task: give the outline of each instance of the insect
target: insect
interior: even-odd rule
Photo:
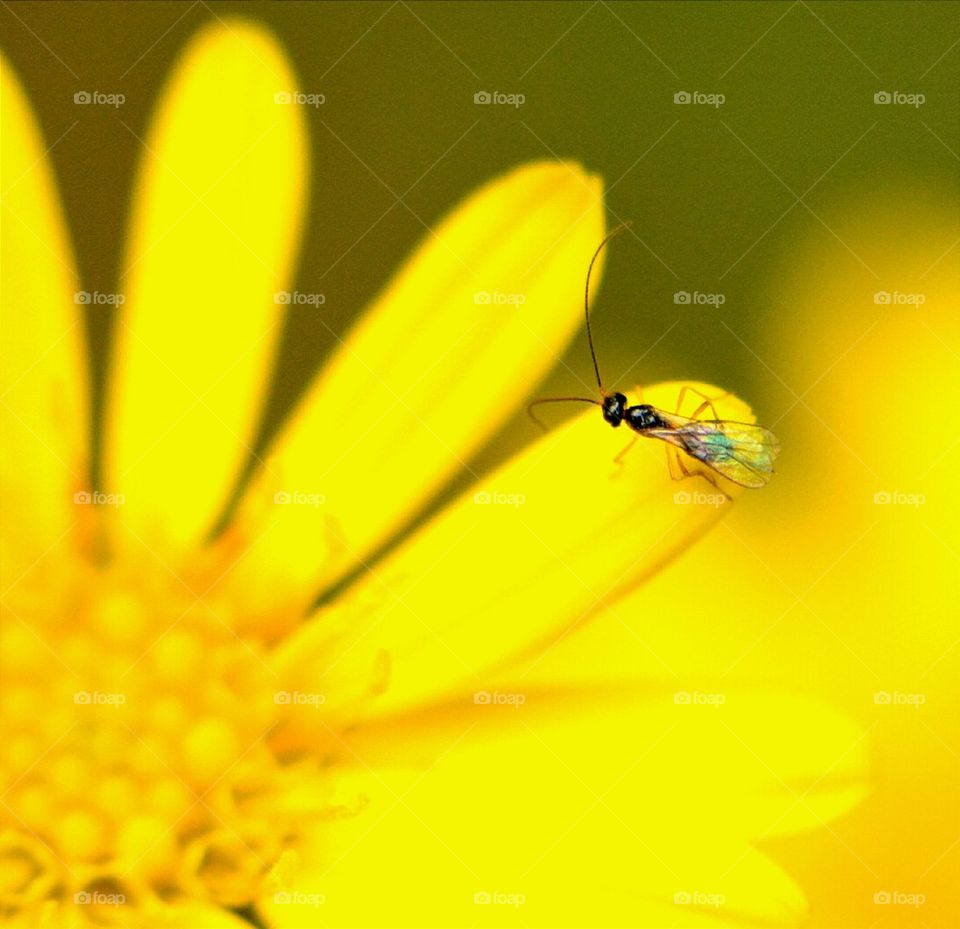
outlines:
[[[609,241],[629,226],[624,223],[610,232],[599,245],[588,266],[584,298],[587,337],[599,392],[599,399],[580,397],[547,398],[534,401],[527,406],[528,414],[542,428],[546,428],[532,410],[540,404],[560,402],[585,402],[600,406],[604,420],[615,429],[624,423],[637,435],[614,459],[618,465],[640,437],[659,439],[667,444],[667,463],[671,475],[675,481],[698,473],[715,485],[717,474],[743,487],[760,488],[768,482],[773,473],[773,462],[780,450],[779,441],[770,431],[758,425],[720,419],[712,400],[691,385],[681,388],[674,414],[644,403],[629,405],[624,393],[606,391],[601,378],[592,336],[589,307],[590,278],[596,260]],[[689,418],[678,413],[688,392],[700,396],[702,401]],[[713,419],[697,418],[708,409]]]

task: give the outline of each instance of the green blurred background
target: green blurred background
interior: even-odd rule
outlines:
[[[524,160],[570,158],[604,177],[611,223],[632,218],[637,238],[626,236],[615,244],[596,307],[596,337],[605,377],[623,387],[665,379],[703,379],[731,388],[754,404],[763,420],[773,422],[792,400],[782,384],[730,331],[750,345],[763,345],[781,308],[769,301],[771,265],[800,236],[832,236],[817,216],[859,188],[873,189],[906,176],[935,203],[957,197],[957,162],[934,133],[953,147],[957,135],[956,6],[951,3],[228,3],[11,3],[0,10],[4,44],[39,112],[66,204],[85,290],[115,291],[140,143],[164,80],[189,36],[210,19],[237,13],[267,23],[287,46],[304,92],[325,94],[325,105],[306,108],[312,146],[312,190],[306,242],[295,289],[326,294],[323,323],[310,306],[291,311],[261,444],[334,344],[327,325],[342,333],[431,226],[466,194],[494,175]],[[520,416],[473,467],[489,465],[532,437],[530,422]],[[102,379],[111,323],[110,310],[99,308],[89,314],[95,367]],[[76,107],[72,95],[80,90],[125,94],[123,107]],[[926,95],[923,107],[875,105],[874,93],[895,90]],[[523,106],[476,106],[472,95],[482,90],[525,95]],[[530,385],[533,395],[569,392],[578,381],[560,365],[547,385]],[[582,334],[564,360],[589,383],[591,366]],[[677,291],[723,294],[723,306],[675,304]],[[725,95],[723,106],[674,104],[678,91]]]

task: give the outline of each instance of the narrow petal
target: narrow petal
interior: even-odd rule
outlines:
[[[329,693],[352,693],[370,679],[370,668],[385,653],[390,670],[387,690],[377,701],[378,712],[394,711],[442,694],[464,681],[469,689],[481,690],[490,670],[525,648],[543,647],[615,601],[618,594],[642,582],[697,539],[729,508],[729,498],[698,476],[677,484],[670,478],[663,443],[642,438],[618,466],[612,461],[631,436],[609,428],[593,408],[538,442],[471,489],[288,641],[278,659],[278,670],[292,679],[292,686]],[[672,410],[681,384],[664,384],[645,390],[645,401]],[[719,415],[748,422],[753,416],[742,402],[730,396],[716,403]],[[723,393],[718,388],[700,384],[712,397]],[[735,497],[741,489],[729,486],[724,489]]]
[[[678,704],[670,693],[654,697],[625,687],[614,690],[527,691],[506,682],[497,693],[525,697],[525,703],[461,703],[352,733],[341,754],[357,773],[339,772],[343,806],[363,811],[326,825],[303,856],[303,870],[268,913],[279,927],[310,926],[310,911],[333,925],[521,925],[534,926],[797,925],[807,909],[802,892],[785,872],[752,845],[751,838],[779,833],[787,805],[810,806],[804,828],[817,828],[825,821],[816,806],[817,778],[829,778],[838,762],[850,778],[862,778],[865,764],[859,728],[815,702],[769,694],[732,693],[721,707]],[[369,873],[378,874],[378,894],[369,893]]]
[[[601,182],[576,165],[552,163],[531,163],[489,183],[450,213],[403,267],[335,353],[280,438],[263,479],[248,495],[253,501],[317,496],[340,529],[344,559],[353,565],[422,506],[426,498],[482,444],[553,364],[582,322],[583,283],[587,264],[604,231]],[[330,563],[318,519],[305,523],[293,505],[270,516],[270,535],[259,543],[244,571],[304,586],[309,595],[342,566]]]
[[[281,49],[261,27],[235,20],[206,27],[188,46],[161,99],[152,129],[146,138],[121,286],[127,299],[118,316],[116,362],[110,389],[106,470],[108,489],[124,494],[123,520],[150,544],[186,545],[209,529],[241,464],[246,461],[283,308],[273,298],[288,278],[299,237],[305,196],[305,128],[300,106],[275,102],[275,94],[290,93],[295,83]]]
[[[0,430],[4,447],[0,462],[0,505],[3,511],[3,554],[4,590],[59,545],[79,516],[72,497],[88,482],[87,459],[88,408],[82,315],[73,258],[47,155],[48,148],[17,78],[6,60],[0,60],[0,156],[3,234],[0,238],[0,340]]]

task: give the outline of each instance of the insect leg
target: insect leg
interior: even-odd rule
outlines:
[[[706,480],[716,489],[720,490],[719,485],[715,477],[709,471],[704,469],[705,470],[698,470],[696,473],[703,477]]]
[[[679,453],[677,449],[667,444],[665,449],[668,467],[671,478],[675,481],[679,481],[684,477],[679,458]]]
[[[691,471],[687,471],[686,474],[702,477],[711,485],[727,500],[733,499],[720,486],[714,473],[709,468],[705,467],[702,468],[698,467]]]
[[[621,468],[623,465],[623,459],[626,455],[633,447],[639,439],[639,436],[634,436],[628,444],[617,454],[613,460],[614,464]]]
[[[682,455],[679,449],[674,448],[670,450],[674,452],[675,463],[680,472],[680,477],[684,478],[692,476],[692,472],[688,469],[683,461]]]
[[[681,389],[678,396],[676,407],[674,412],[680,414],[684,399],[688,391],[702,397],[703,401],[689,417],[691,419],[696,419],[705,409],[709,408],[715,420],[720,421],[720,418],[713,404],[713,400],[718,400],[729,395],[729,393],[724,393],[717,397],[711,399],[698,389],[688,385],[684,385]]]
[[[670,454],[673,453],[675,464],[680,473],[677,475],[672,464],[670,468],[673,479],[679,479],[696,476],[701,476],[715,488],[726,496],[725,492],[721,490],[714,475],[706,468],[696,467],[692,470],[688,469],[683,460],[683,454],[679,448],[668,448],[668,464],[670,461]]]

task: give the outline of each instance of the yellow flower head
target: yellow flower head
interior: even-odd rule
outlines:
[[[616,466],[624,440],[591,408],[477,481],[340,594],[314,600],[414,518],[522,402],[581,325],[583,270],[604,230],[601,182],[572,163],[530,163],[490,181],[442,219],[336,350],[262,460],[221,532],[217,522],[250,455],[302,225],[308,163],[302,108],[289,103],[295,81],[278,46],[258,27],[235,21],[205,29],[184,52],[146,136],[116,307],[115,353],[108,383],[101,488],[90,486],[89,397],[82,361],[79,287],[39,134],[10,68],[2,69],[3,210],[2,533],[4,679],[0,757],[0,919],[21,926],[240,926],[243,915],[275,925],[469,923],[488,917],[533,923],[709,923],[721,905],[754,921],[793,922],[804,900],[789,878],[749,844],[756,836],[807,827],[841,811],[858,796],[852,789],[794,803],[777,785],[818,776],[841,757],[849,781],[862,767],[858,731],[823,708],[787,698],[645,690],[635,681],[571,690],[537,677],[532,666],[546,648],[595,615],[618,623],[618,602],[720,518],[730,500],[699,479],[674,484],[656,443],[643,443]],[[817,740],[785,740],[766,726],[762,706],[776,706],[780,720],[814,719]],[[645,388],[644,401],[674,411],[681,383]],[[722,418],[753,423],[747,405],[731,396],[715,402]],[[699,756],[711,759],[716,777],[698,795]],[[528,663],[512,681],[509,660]]]

